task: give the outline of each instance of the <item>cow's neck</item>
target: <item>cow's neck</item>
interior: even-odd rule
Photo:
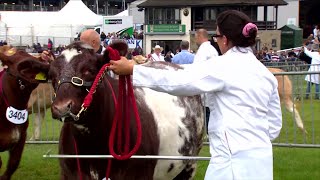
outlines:
[[[37,85],[27,85],[27,83],[24,84],[25,88],[23,89],[20,88],[21,85],[20,85],[16,76],[10,75],[6,72],[3,74],[2,81],[2,93],[1,97],[6,99],[8,105],[20,110],[25,109],[26,109],[29,98],[32,91],[36,86]]]
[[[117,97],[118,91],[118,85],[117,80],[115,80],[109,77],[110,76],[105,76],[105,78],[102,84],[100,84],[95,93],[91,104],[88,110],[84,119],[89,120],[83,125],[88,128],[89,128],[90,134],[96,134],[103,133],[108,136],[110,132],[113,120],[115,113],[115,108],[114,101],[111,94],[112,94],[110,87],[107,82],[107,80],[109,81],[113,88],[116,95]],[[103,132],[100,128],[104,128]]]

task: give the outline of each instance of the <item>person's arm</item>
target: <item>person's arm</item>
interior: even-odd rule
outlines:
[[[178,64],[177,60],[177,56],[174,56],[172,59],[172,63],[177,64]]]
[[[147,87],[153,89],[157,91],[165,92],[174,95],[180,95],[189,96],[201,94],[206,92],[215,91],[219,91],[224,88],[225,84],[219,73],[222,70],[214,67],[215,66],[208,61],[206,62],[202,62],[196,65],[185,66],[185,69],[173,70],[156,69],[151,67],[139,66],[133,66],[133,82],[134,86],[141,87]]]
[[[269,103],[268,106],[269,109],[267,115],[266,115],[268,119],[269,125],[269,136],[270,140],[273,140],[278,137],[279,134],[282,127],[282,114],[280,102],[277,86],[273,93]]]
[[[304,48],[304,53],[311,58],[313,58],[314,54],[314,53],[310,51],[305,47]]]

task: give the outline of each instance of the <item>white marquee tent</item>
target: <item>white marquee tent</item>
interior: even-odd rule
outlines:
[[[6,39],[12,44],[20,44],[20,43],[24,45],[28,44],[30,45],[35,42],[39,42],[42,44],[46,44],[49,37],[53,38],[57,41],[54,45],[65,44],[69,44],[71,39],[75,37],[77,32],[79,32],[85,28],[94,26],[101,25],[103,21],[103,17],[101,15],[97,15],[93,12],[80,0],[70,0],[60,11],[56,12],[25,12],[5,11],[1,12],[1,24],[0,29],[1,35],[0,39]],[[5,27],[5,33],[4,33],[3,27]],[[2,35],[5,34],[5,37]]]
[[[103,21],[103,17],[100,15],[98,15],[93,12],[80,0],[70,0],[58,13],[56,20],[58,20],[59,21],[54,23],[59,24],[64,24],[81,25],[90,26],[101,25]]]

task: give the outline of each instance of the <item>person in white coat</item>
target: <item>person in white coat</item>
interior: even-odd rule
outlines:
[[[210,41],[208,39],[208,32],[204,29],[200,29],[196,31],[195,35],[195,39],[196,43],[199,47],[196,53],[193,64],[194,63],[197,63],[203,61],[211,59],[211,58],[219,55],[216,49],[212,46]]]
[[[155,61],[165,61],[164,58],[164,57],[161,53],[163,50],[163,48],[158,45],[156,45],[153,49],[154,52],[151,56],[152,60]]]
[[[181,95],[190,96],[205,93],[209,93],[212,95],[210,101],[212,102],[210,108],[214,106],[214,111],[211,111],[209,123],[209,135],[211,159],[207,169],[205,179],[210,180],[218,179],[223,180],[241,179],[252,180],[260,179],[268,180],[273,179],[273,154],[271,141],[275,139],[279,134],[282,126],[282,116],[278,90],[278,84],[274,75],[258,60],[257,60],[250,47],[254,45],[258,29],[250,20],[248,16],[239,11],[229,10],[220,14],[217,19],[217,33],[215,36],[220,49],[223,55],[210,60],[195,64],[185,65],[184,69],[172,70],[157,69],[140,65],[135,65],[124,57],[117,61],[111,61],[111,69],[116,73],[122,75],[133,74],[133,84],[137,87],[145,87],[175,95]]]
[[[195,34],[195,39],[196,43],[199,47],[197,52],[194,58],[194,62],[192,63],[197,63],[211,59],[212,61],[213,57],[215,57],[219,55],[218,52],[208,39],[208,34],[207,30],[203,29],[198,29]],[[208,123],[210,115],[210,110],[209,106],[210,101],[207,100],[210,99],[210,94],[202,94],[201,96],[202,102],[205,108],[206,131],[208,134]]]
[[[308,74],[307,76],[306,74],[305,80],[308,82],[306,92],[306,99],[308,99],[311,91],[311,87],[314,83],[315,84],[315,88],[316,92],[315,99],[319,99],[320,92],[319,91],[319,82],[320,84],[319,78],[319,74]],[[320,50],[319,48],[318,52],[313,52],[309,51],[307,47],[305,45],[304,49],[304,53],[311,58],[312,58],[310,67],[308,71],[309,72],[320,71]]]

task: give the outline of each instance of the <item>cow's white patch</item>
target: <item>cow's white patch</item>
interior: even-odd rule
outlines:
[[[89,131],[88,127],[86,127],[82,125],[74,124],[75,127],[82,133],[89,133]]]
[[[65,50],[60,54],[64,55],[65,59],[66,62],[68,63],[76,56],[82,53],[76,50],[78,49],[67,49]]]
[[[97,170],[91,167],[90,168],[90,175],[92,180],[99,180],[99,176]]]
[[[20,139],[20,132],[18,128],[14,128],[11,132],[11,138],[13,142],[18,142]]]
[[[155,118],[156,123],[158,127],[158,132],[160,143],[159,155],[181,156],[182,154],[179,153],[179,149],[183,146],[185,142],[185,138],[190,139],[190,132],[182,121],[186,115],[186,111],[183,107],[179,106],[177,102],[178,98],[174,96],[164,93],[157,92],[146,88],[143,88],[145,95],[145,99],[146,103],[151,110]],[[157,180],[158,179],[173,179],[184,167],[184,163],[180,160],[159,160],[156,165],[154,174],[153,178]],[[175,166],[168,172],[171,164]],[[182,137],[179,136],[179,128],[182,135]]]
[[[85,49],[93,49],[93,47],[91,45],[84,43],[80,45],[82,46],[81,47]]]

